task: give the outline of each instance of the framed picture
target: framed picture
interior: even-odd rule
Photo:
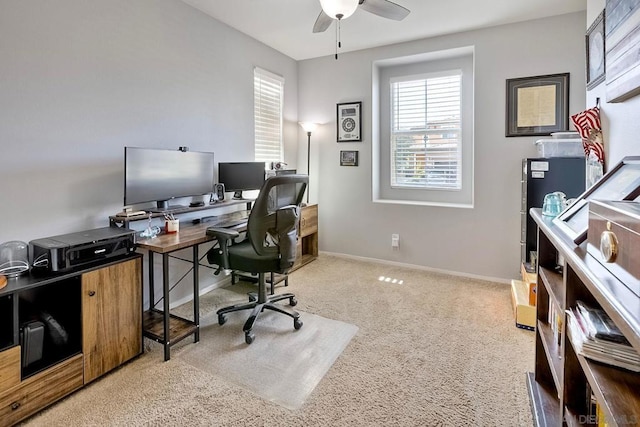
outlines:
[[[358,151],[340,151],[340,165],[343,166],[358,166]]]
[[[603,176],[599,181],[577,198],[575,202],[552,221],[579,246],[587,237],[588,224],[589,200],[607,200],[611,201],[634,200],[640,195],[640,157],[626,157],[612,169]]]
[[[564,131],[568,130],[569,104],[569,73],[547,75],[522,78],[506,79],[506,137],[523,136],[538,136],[549,135],[553,132]]]
[[[640,38],[637,33],[640,26],[640,3],[636,0],[606,0],[605,9],[606,20],[604,24],[606,39],[605,61],[607,70],[606,79],[606,94],[608,102],[622,102],[640,93],[640,63],[637,58],[640,47]]]
[[[347,103],[337,104],[337,142],[358,142],[362,141],[361,134],[361,102],[355,102],[351,103]]]
[[[605,35],[604,28],[605,10],[603,10],[594,21],[587,31],[586,38],[586,71],[587,89],[590,90],[605,80]]]

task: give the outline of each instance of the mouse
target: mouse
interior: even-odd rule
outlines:
[[[201,220],[200,218],[195,218],[197,219],[193,219],[192,222],[194,224],[198,224],[202,221]]]

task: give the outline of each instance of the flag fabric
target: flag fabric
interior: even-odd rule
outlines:
[[[586,110],[571,116],[571,119],[582,140],[584,152],[587,159],[593,153],[594,155],[600,163],[604,164],[604,144],[602,136],[602,132],[599,107],[597,105],[596,107]]]

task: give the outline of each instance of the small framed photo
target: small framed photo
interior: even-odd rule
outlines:
[[[358,166],[358,151],[346,151],[342,150],[344,151],[340,151],[340,165],[343,166]]]
[[[635,200],[640,196],[640,156],[630,156],[625,158],[602,177],[599,181],[577,198],[575,202],[553,219],[553,223],[579,246],[587,238],[589,209],[588,200],[610,200],[614,201]]]
[[[540,136],[549,135],[553,132],[568,131],[569,107],[569,73],[507,79],[506,84],[506,137],[523,136]]]
[[[345,103],[337,104],[337,142],[358,142],[362,141],[361,132],[361,106],[362,102],[353,102],[351,103]]]
[[[605,80],[605,32],[604,30],[605,10],[603,10],[594,21],[587,31],[586,38],[586,71],[587,89],[590,90]]]

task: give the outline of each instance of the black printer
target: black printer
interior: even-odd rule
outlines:
[[[33,271],[64,272],[96,262],[135,251],[135,231],[125,228],[106,227],[50,237],[33,240],[29,242],[29,254]]]

